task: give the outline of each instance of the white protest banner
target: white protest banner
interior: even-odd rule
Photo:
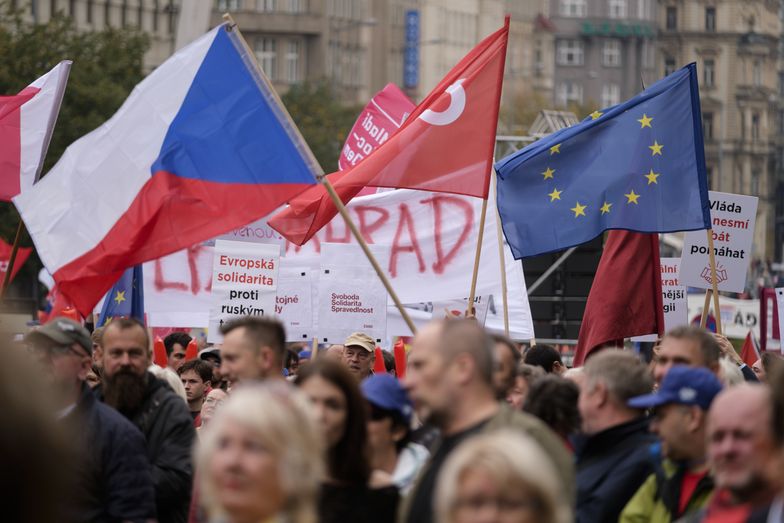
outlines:
[[[294,342],[309,341],[316,335],[314,327],[313,316],[312,283],[312,271],[305,269],[285,268],[281,266],[279,272],[275,310],[275,314],[284,325],[286,333],[286,342]]]
[[[267,218],[265,217],[245,226],[233,229],[222,235],[216,238],[217,239],[255,243],[275,244],[281,246],[281,250],[285,243],[285,239],[276,231],[267,224]]]
[[[404,302],[409,304],[456,299],[466,295],[470,287],[482,200],[463,196],[405,190],[394,190],[353,199],[347,207],[369,243],[389,246],[379,262],[389,273],[394,288]],[[199,245],[145,265],[145,303],[151,326],[207,327],[212,268],[212,246]],[[489,206],[486,223],[477,286],[477,295],[493,295],[493,303],[486,322],[487,327],[496,332],[503,332],[503,319],[500,266],[498,255],[494,206]],[[513,259],[509,248],[504,246],[509,304],[510,334],[514,339],[530,339],[534,334],[521,262]],[[314,274],[319,271],[321,246],[325,242],[355,244],[339,215],[303,247],[286,244],[287,257],[281,259],[282,266],[310,268]],[[243,236],[242,227],[235,236],[258,238],[266,233],[252,231]],[[411,335],[407,328],[388,335]]]
[[[221,342],[220,326],[230,319],[242,316],[270,316],[274,315],[277,286],[279,247],[275,245],[216,240],[214,251],[212,293],[208,329],[208,342],[213,343]]]
[[[744,292],[746,277],[752,253],[752,248],[758,198],[750,196],[709,191],[712,231],[717,274],[718,291]],[[680,280],[683,285],[706,289],[711,288],[711,275],[707,236],[704,230],[685,232],[681,259]]]
[[[744,339],[751,329],[759,339],[760,333],[760,299],[742,300],[729,298],[722,296],[720,301],[721,321],[723,334],[730,338]],[[688,316],[691,324],[699,325],[704,301],[704,294],[688,294]]]
[[[318,339],[325,343],[341,343],[353,332],[361,331],[378,340],[386,339],[387,307],[387,291],[358,245],[323,244],[318,291]],[[385,254],[380,246],[370,246],[374,256],[381,257]]]
[[[678,276],[679,272],[680,258],[660,258],[661,283],[662,287],[662,298],[665,332],[682,325],[688,325],[688,309],[687,290],[685,286],[681,285]],[[631,341],[656,341],[659,335],[653,334],[643,336],[633,337]]]
[[[465,318],[468,307],[468,298],[434,302],[432,304],[432,318]],[[492,296],[476,296],[474,299],[474,316],[480,324],[484,325],[486,320],[490,303]]]

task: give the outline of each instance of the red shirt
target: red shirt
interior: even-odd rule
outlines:
[[[679,514],[684,514],[689,501],[696,489],[698,483],[708,474],[707,468],[705,471],[695,473],[688,471],[686,471],[682,479],[679,503]]]

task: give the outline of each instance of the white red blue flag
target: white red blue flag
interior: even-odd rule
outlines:
[[[110,120],[70,146],[52,170],[32,189],[13,199],[32,236],[40,257],[61,290],[83,314],[87,314],[128,267],[169,254],[259,219],[315,183],[318,169],[309,150],[236,33],[222,24],[175,54],[140,83]]]

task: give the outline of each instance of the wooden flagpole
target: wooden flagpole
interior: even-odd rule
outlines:
[[[483,240],[484,228],[488,202],[486,197],[482,203],[476,249],[470,290],[468,302],[468,307],[466,316],[474,316],[475,309],[474,304],[478,274],[479,265]]]
[[[508,300],[506,269],[504,247],[504,242],[502,230],[500,214],[496,201],[496,229],[500,264],[502,295],[504,327],[505,334],[508,338],[510,332],[509,325]],[[492,191],[496,194],[497,174],[493,167],[491,182]]]
[[[349,214],[324,172],[317,160],[308,146],[274,88],[258,62],[255,55],[247,43],[234,20],[230,14],[225,13],[222,18],[229,23],[229,30],[236,32],[238,38],[251,58],[261,78],[265,83],[269,91],[275,98],[281,111],[288,119],[291,124],[291,128],[305,145],[303,152],[308,155],[313,165],[319,168],[318,178],[324,186],[347,226],[358,243],[384,285],[389,295],[393,300],[402,317],[413,334],[416,334],[416,327],[400,301],[392,286]]]
[[[711,289],[707,289],[705,295],[700,324],[700,327],[705,328],[707,324],[707,318],[709,314],[710,310],[710,305],[712,293]]]
[[[720,312],[717,276],[714,247],[714,243],[712,235],[712,229],[707,229],[706,231],[707,235],[712,284],[712,290],[714,306],[714,311],[716,322],[716,334],[722,334],[721,319],[721,312]]]
[[[318,341],[318,337],[314,336],[312,341],[311,360],[315,360],[318,353],[319,346]]]

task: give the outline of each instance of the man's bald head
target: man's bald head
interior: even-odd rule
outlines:
[[[766,472],[769,464],[774,456],[774,438],[771,425],[771,395],[769,389],[761,385],[741,384],[724,390],[718,395],[711,406],[707,422],[708,458],[713,468],[717,487],[729,490],[739,502],[755,501],[754,497],[770,492],[772,487]]]
[[[427,326],[433,328],[432,335],[439,337],[436,346],[443,355],[446,361],[451,361],[456,357],[462,354],[469,354],[475,362],[477,375],[484,383],[492,386],[494,340],[474,319],[446,319],[438,322],[433,322]]]

